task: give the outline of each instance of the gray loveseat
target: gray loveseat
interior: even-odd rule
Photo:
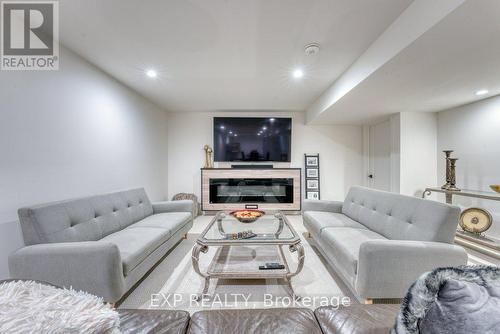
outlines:
[[[326,201],[305,201],[303,205],[303,218],[304,224],[321,252],[360,299],[402,298],[411,284],[423,273],[438,267],[463,265],[467,263],[467,254],[463,248],[453,244],[454,237],[460,213],[460,208],[438,202],[360,187],[352,187],[344,202]]]
[[[151,203],[144,189],[134,189],[125,191],[23,208],[18,211],[24,239],[26,245],[9,256],[10,277],[39,280],[61,286],[83,290],[102,297],[108,302],[116,302],[156,264],[166,253],[184,237],[192,226],[192,201],[188,200],[182,201]]]

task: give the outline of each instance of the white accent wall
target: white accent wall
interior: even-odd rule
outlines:
[[[400,193],[407,195],[420,197],[427,186],[428,187],[435,186],[437,181],[437,174],[436,170],[437,162],[436,154],[437,150],[437,117],[436,113],[424,112],[405,112],[400,114],[400,128],[399,132],[400,136]]]
[[[314,126],[305,124],[305,114],[297,112],[234,112],[193,112],[189,113],[169,113],[168,128],[169,157],[168,162],[169,177],[168,181],[170,197],[179,192],[191,192],[200,196],[201,178],[200,170],[204,162],[204,155],[203,146],[206,144],[213,145],[213,116],[242,117],[292,117],[292,158],[290,164],[276,164],[276,166],[291,167],[303,167],[305,153],[320,153],[321,198],[331,200],[343,200],[348,189],[353,185],[359,185],[363,183],[363,132],[361,126],[344,126],[322,125]],[[226,167],[230,164],[224,164],[219,167]]]
[[[456,169],[457,175],[457,187],[465,189],[471,189],[487,191],[493,191],[489,188],[489,184],[500,184],[500,95],[485,100],[444,111],[438,113],[438,150],[437,154],[438,166],[437,170],[438,174],[439,186],[445,181],[445,162],[442,150],[449,149],[454,150],[453,156],[459,158]],[[500,202],[484,201],[456,196],[454,202],[464,207],[478,206],[487,209],[492,213],[494,220],[492,227],[486,234],[500,238]]]
[[[61,59],[60,70],[55,72],[29,71],[8,72],[2,71],[0,75],[0,279],[8,277],[7,255],[24,244],[17,219],[17,209],[23,206],[143,186],[154,201],[166,198],[167,182],[167,159],[166,113],[142,97],[66,49],[61,49]]]

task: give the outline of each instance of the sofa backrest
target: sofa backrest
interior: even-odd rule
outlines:
[[[141,188],[118,192],[38,205],[19,209],[18,212],[24,239],[26,245],[45,243],[85,241],[95,241],[122,229],[151,215],[153,211],[151,203],[144,189]]]
[[[360,187],[352,187],[345,200],[341,211],[346,215],[389,239],[402,240],[434,241],[452,243],[458,223],[460,208],[434,201]]]

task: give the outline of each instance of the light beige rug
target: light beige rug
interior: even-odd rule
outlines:
[[[302,272],[291,280],[296,294],[303,298],[297,302],[290,298],[288,287],[284,281],[275,279],[261,280],[220,280],[212,279],[209,291],[210,296],[201,300],[195,300],[196,295],[201,294],[204,280],[194,272],[191,261],[191,251],[197,237],[211,220],[211,216],[201,216],[196,219],[187,239],[178,244],[165,258],[128,296],[121,304],[120,308],[159,309],[181,309],[193,312],[204,309],[237,308],[305,307],[313,309],[326,304],[350,303],[357,303],[350,291],[334,273],[314,247],[311,240],[304,238],[306,231],[302,223],[302,216],[288,216],[289,220],[301,237],[305,253],[305,263]],[[203,271],[209,265],[216,249],[210,248],[208,254],[200,254],[200,265]],[[296,268],[297,262],[296,255],[285,252],[292,271]]]

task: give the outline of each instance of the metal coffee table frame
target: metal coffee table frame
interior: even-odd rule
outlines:
[[[295,294],[291,282],[291,278],[299,274],[303,268],[304,264],[304,250],[300,238],[285,216],[280,211],[274,214],[275,218],[280,222],[277,230],[274,234],[274,238],[264,239],[207,239],[206,235],[211,228],[216,224],[219,232],[222,236],[226,235],[222,225],[222,220],[227,214],[224,212],[219,212],[213,219],[197,240],[192,252],[192,263],[194,271],[204,279],[203,293],[199,297],[207,295],[211,279],[270,279],[272,278],[285,280],[290,291],[290,295],[297,300],[301,298]],[[247,245],[268,246],[276,246],[280,257],[285,267],[285,270],[260,270],[257,268],[253,271],[237,272],[239,271],[214,271],[215,265],[224,247],[228,247],[249,246]],[[212,260],[206,272],[200,271],[199,262],[200,253],[207,253],[210,247],[218,247],[217,251]],[[291,253],[297,253],[298,261],[297,269],[293,272],[291,272],[283,250],[286,245]],[[278,239],[283,230],[285,223],[292,234],[292,238],[288,239]]]

